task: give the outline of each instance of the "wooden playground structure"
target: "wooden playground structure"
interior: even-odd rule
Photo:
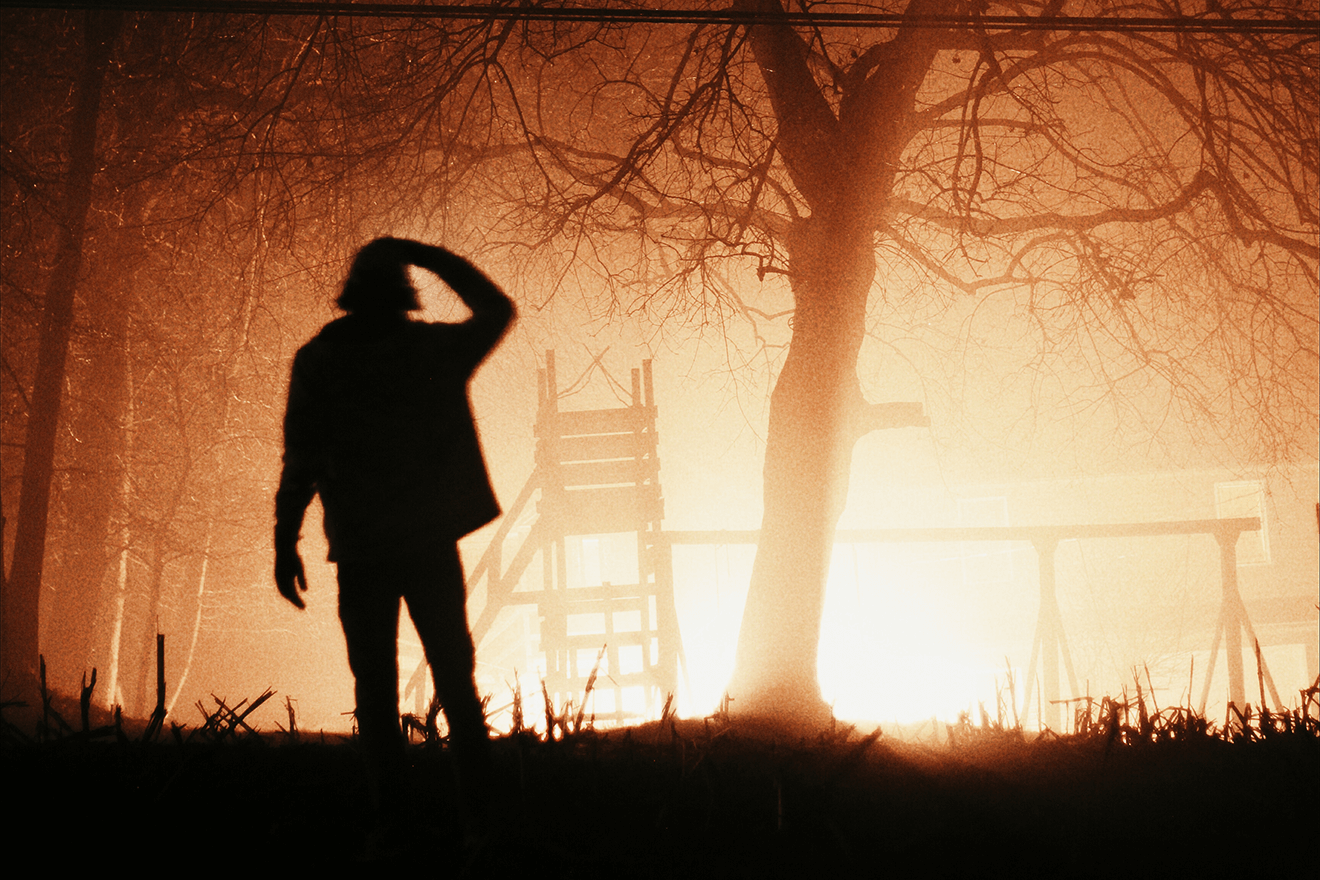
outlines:
[[[484,581],[487,603],[472,625],[474,641],[480,646],[503,608],[530,604],[539,622],[539,648],[545,691],[560,711],[573,699],[581,706],[588,680],[594,675],[592,713],[597,721],[619,722],[658,715],[663,701],[676,693],[683,653],[675,607],[670,549],[660,533],[663,516],[651,360],[631,372],[631,403],[617,408],[561,411],[553,352],[547,352],[545,369],[539,371],[535,468],[468,580],[470,590]],[[584,571],[581,558],[570,573],[571,541],[584,536],[606,536],[631,543],[635,551],[635,578],[620,584]],[[535,499],[536,520],[505,566],[502,552],[511,529]],[[539,588],[518,589],[539,556]],[[587,538],[598,549],[601,538]]]

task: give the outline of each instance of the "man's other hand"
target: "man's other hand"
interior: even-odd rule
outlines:
[[[280,594],[298,609],[305,609],[305,604],[299,593],[308,589],[302,560],[295,546],[291,548],[277,548],[275,562],[275,581]]]

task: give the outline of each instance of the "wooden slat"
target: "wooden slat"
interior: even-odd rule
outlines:
[[[649,479],[654,479],[658,471],[658,460],[654,458],[637,459],[631,458],[599,462],[577,462],[560,465],[559,471],[560,481],[564,487],[643,483]]]
[[[637,632],[624,632],[609,634],[586,634],[561,636],[556,642],[556,650],[569,650],[592,649],[598,652],[602,645],[607,645],[611,651],[620,647],[640,647],[647,648],[656,636],[655,631],[644,631]],[[645,652],[644,657],[649,656],[649,652]]]
[[[619,459],[636,459],[655,454],[654,434],[604,434],[578,437],[566,437],[555,441],[542,443],[538,448],[538,455],[551,457],[555,462],[574,462]]]
[[[625,607],[627,603],[639,603],[637,607],[645,608],[650,593],[644,591],[640,585],[615,585],[591,587],[575,587],[560,591],[564,599],[566,613],[574,614],[608,610],[631,610]]]
[[[663,514],[663,506],[656,486],[581,489],[558,493],[543,499],[539,507],[539,513],[565,534],[594,534],[637,531],[646,523],[659,521]]]
[[[639,432],[646,428],[653,428],[655,419],[655,407],[636,406],[611,409],[564,411],[545,415],[538,421],[535,431],[537,437],[558,437],[574,435]]]

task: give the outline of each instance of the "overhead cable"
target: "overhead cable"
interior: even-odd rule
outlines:
[[[282,16],[359,17],[623,24],[747,25],[773,23],[820,28],[920,28],[1001,32],[1216,33],[1320,35],[1320,19],[1283,18],[1234,18],[1219,13],[1200,16],[1156,17],[1035,16],[1009,15],[907,16],[901,13],[816,11],[768,13],[735,9],[654,9],[611,7],[355,2],[323,2],[296,0],[37,0],[0,0],[1,8],[60,9],[115,9],[126,11]]]

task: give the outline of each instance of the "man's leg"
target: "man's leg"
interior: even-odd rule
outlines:
[[[491,775],[488,733],[474,678],[475,652],[466,617],[466,597],[463,573],[456,545],[437,548],[433,558],[427,560],[426,572],[408,580],[403,594],[411,616],[426,653],[437,695],[444,711],[458,768],[460,786],[467,807],[479,821],[485,811]]]
[[[372,807],[378,809],[396,807],[404,786],[405,745],[400,726],[398,700],[397,635],[399,600],[397,575],[381,565],[363,562],[341,562],[339,566],[339,615],[344,630],[350,667],[355,680],[356,718],[366,760]]]

